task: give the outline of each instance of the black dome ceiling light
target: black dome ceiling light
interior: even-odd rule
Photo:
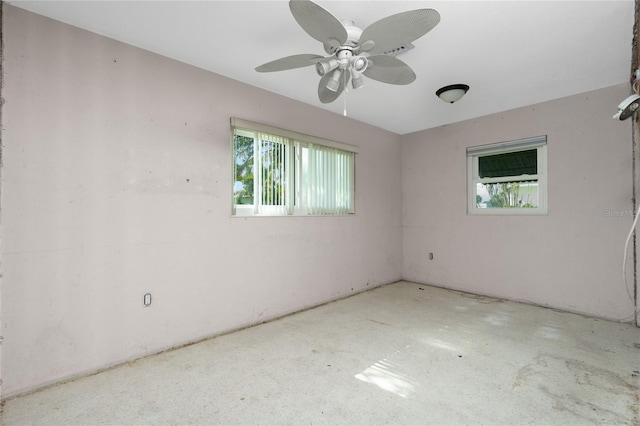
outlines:
[[[466,94],[469,89],[469,86],[465,84],[454,84],[452,85],[444,86],[436,91],[436,95],[443,101],[448,103],[452,103],[456,102],[462,98]]]

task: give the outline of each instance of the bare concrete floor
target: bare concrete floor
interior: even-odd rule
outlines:
[[[640,425],[640,329],[633,326],[404,282],[399,282],[281,319],[148,358],[5,402],[1,420],[4,425],[42,424],[47,425],[248,424],[411,424],[415,425],[616,424]]]

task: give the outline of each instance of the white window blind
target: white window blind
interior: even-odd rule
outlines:
[[[258,193],[255,213],[270,213],[276,215],[288,214],[288,169],[288,151],[286,148],[289,141],[285,138],[269,134],[258,132],[256,142],[259,146],[257,151],[260,155],[256,159],[256,169],[262,171],[259,173],[254,173],[254,180],[257,184]]]
[[[356,146],[336,141],[322,138],[297,132],[250,121],[233,117],[230,119],[231,129],[246,130],[254,132],[260,132],[273,135],[278,135],[288,139],[330,147],[336,148],[345,151],[357,153],[359,148]]]
[[[340,214],[349,214],[353,209],[351,192],[353,173],[351,166],[353,162],[353,153],[315,144],[309,144],[309,169],[307,182],[309,198],[308,205],[309,213],[314,215],[335,213]]]
[[[354,213],[355,155],[357,148],[350,145],[237,119],[232,118],[231,123],[233,146],[234,175],[233,192],[233,216],[268,215],[344,215]]]
[[[546,135],[501,142],[471,147],[467,147],[467,154],[478,156],[500,152],[505,152],[536,148],[543,145],[546,145],[547,141]]]

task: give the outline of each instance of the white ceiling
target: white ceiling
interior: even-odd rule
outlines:
[[[415,42],[415,48],[398,57],[411,66],[417,75],[416,82],[406,86],[394,86],[367,79],[364,88],[349,91],[346,96],[348,117],[400,134],[408,133],[627,82],[630,74],[634,11],[634,0],[579,1],[336,1],[318,0],[319,4],[340,19],[352,19],[361,28],[389,15],[412,9],[431,8],[438,10],[442,20],[433,30]],[[339,114],[343,114],[344,94],[332,104],[322,105],[317,98],[318,77],[313,67],[273,73],[256,73],[254,68],[263,63],[285,56],[301,53],[324,55],[323,46],[300,28],[289,11],[287,1],[27,1],[17,0],[8,3],[106,36]],[[434,95],[437,88],[454,83],[466,83],[472,88],[462,100],[454,104],[445,104]]]

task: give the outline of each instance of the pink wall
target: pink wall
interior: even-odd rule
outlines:
[[[634,310],[621,281],[622,246],[632,219],[627,213],[631,208],[631,123],[610,120],[616,106],[629,92],[627,84],[401,137],[6,5],[3,22],[5,44],[2,173],[0,231],[3,276],[0,283],[2,397],[271,318],[402,278],[431,284],[539,304],[611,319],[629,319]],[[229,119],[231,115],[359,146],[355,217],[230,218],[231,166]],[[466,215],[466,146],[548,134],[549,215],[529,217],[475,217]],[[153,293],[153,306],[142,308],[142,294]]]
[[[1,283],[2,363],[3,398],[68,377],[272,318],[401,278],[401,181],[399,136],[387,132],[5,5],[3,26],[5,47],[1,234],[3,275]],[[231,218],[231,160],[229,126],[230,115],[360,146],[357,158],[357,215],[350,217]],[[152,292],[153,306],[143,309],[142,294]]]
[[[616,107],[629,93],[629,85],[617,86],[403,136],[402,141],[403,215],[403,278],[423,283],[522,301],[610,319],[633,321],[633,304],[625,290],[622,277],[623,246],[632,220],[632,157],[631,120],[620,122],[610,119]],[[466,147],[529,137],[548,135],[548,177],[549,192],[547,216],[471,216],[466,214]],[[629,280],[633,280],[632,266],[629,262]],[[434,252],[434,260],[428,260],[428,252]]]

